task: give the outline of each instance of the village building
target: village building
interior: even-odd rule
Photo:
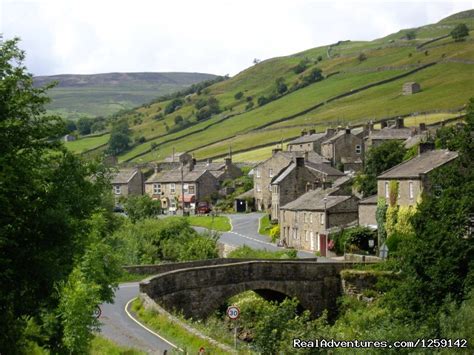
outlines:
[[[374,195],[369,197],[368,197],[359,201],[358,210],[359,225],[362,226],[368,227],[372,229],[377,229],[376,213],[378,196]]]
[[[287,150],[291,152],[297,151],[301,151],[305,152],[314,151],[321,155],[321,143],[325,140],[331,137],[335,134],[335,130],[327,128],[325,132],[317,133],[313,128],[307,132],[303,130],[301,133],[301,136],[289,142],[287,146]]]
[[[239,213],[248,212],[252,211],[254,204],[254,193],[253,189],[250,190],[245,192],[235,197],[234,202],[234,210]]]
[[[143,195],[143,174],[139,169],[135,168],[133,169],[120,169],[113,175],[111,179],[112,191],[116,201],[118,201],[121,197],[126,198],[132,195]]]
[[[458,156],[457,152],[446,150],[432,150],[435,145],[427,143],[423,143],[419,145],[419,155],[384,172],[377,177],[377,192],[378,198],[383,198],[388,201],[390,197],[390,182],[395,180],[398,184],[397,206],[413,206],[417,204],[419,198],[422,193],[430,193],[433,189],[436,190],[437,186],[431,186],[430,180],[430,176],[433,171],[455,160]]]
[[[242,176],[242,172],[239,167],[232,163],[232,158],[228,157],[222,162],[212,162],[210,159],[204,162],[199,162],[195,164],[195,169],[200,170],[209,170],[217,179],[221,183],[228,179],[233,180],[241,176]]]
[[[397,118],[394,124],[389,126],[386,121],[381,121],[381,130],[374,130],[370,131],[368,136],[366,139],[366,150],[373,146],[377,146],[387,141],[398,141],[403,142],[409,139],[417,134],[417,131],[415,127],[408,128],[404,126],[404,118]],[[420,128],[424,126],[420,126]]]
[[[321,253],[321,255],[326,256],[327,250],[327,237],[330,229],[336,227],[340,228],[350,225],[357,221],[358,217],[358,200],[356,196],[340,195],[334,194],[338,189],[315,189],[307,192],[295,200],[285,205],[280,208],[280,233],[283,243],[289,247]]]
[[[193,157],[190,154],[182,152],[174,152],[174,150],[173,149],[173,153],[169,156],[166,157],[164,161],[167,163],[177,163],[188,164],[192,161]]]
[[[65,142],[69,142],[74,141],[78,138],[75,136],[70,134],[66,134],[63,138]]]
[[[415,82],[408,82],[403,84],[403,88],[402,89],[403,95],[411,95],[417,93],[421,91],[421,87],[419,83]]]
[[[358,171],[363,168],[364,146],[362,138],[351,133],[351,128],[344,128],[346,129],[341,129],[332,137],[322,142],[321,151],[322,156],[330,161],[333,167],[343,167],[344,171]]]
[[[214,175],[208,170],[200,170],[194,169],[194,164],[192,159],[190,164],[177,169],[160,171],[156,169],[154,174],[145,182],[145,193],[154,199],[159,199],[161,202],[161,206],[164,213],[170,213],[175,214],[180,208],[183,212],[183,198],[184,200],[184,211],[194,213],[197,203],[210,198],[212,194],[218,191],[219,185],[218,181]]]
[[[268,159],[255,166],[253,170],[254,190],[255,208],[259,211],[269,211],[271,207],[271,181],[297,157],[305,157],[306,162],[318,164],[330,163],[315,152],[295,152],[283,151],[280,149],[273,149],[272,156]]]

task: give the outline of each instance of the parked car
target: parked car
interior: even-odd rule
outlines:
[[[207,202],[199,202],[197,206],[197,213],[200,214],[206,214],[210,213],[212,209],[211,208],[210,204]]]

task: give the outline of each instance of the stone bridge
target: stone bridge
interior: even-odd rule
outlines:
[[[200,318],[205,318],[225,303],[228,298],[248,290],[254,291],[269,300],[282,300],[286,297],[296,298],[304,309],[309,310],[313,316],[318,316],[323,310],[327,309],[330,315],[336,312],[336,300],[342,293],[340,271],[352,267],[355,263],[318,262],[314,259],[300,260],[253,260],[231,259],[215,259],[213,260],[187,263],[167,264],[156,267],[148,266],[147,272],[158,272],[159,274],[140,282],[140,292],[145,293],[152,299],[166,309],[182,311],[185,317]]]

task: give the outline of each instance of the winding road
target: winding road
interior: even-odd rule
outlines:
[[[163,354],[164,350],[170,351],[171,345],[156,335],[145,329],[134,321],[127,313],[125,309],[130,300],[136,297],[139,293],[138,282],[121,284],[115,293],[114,304],[101,304],[102,314],[99,319],[102,324],[101,329],[101,334],[118,344],[142,350],[150,354]],[[259,220],[263,214],[255,213],[241,214],[229,215],[232,225],[232,230],[229,232],[223,232],[220,237],[220,242],[235,246],[247,245],[255,249],[262,249],[274,251],[283,249],[270,242],[269,238],[258,233]],[[305,258],[316,257],[312,253],[299,251],[297,256]],[[327,259],[317,257],[323,261],[330,261]],[[203,228],[195,228],[199,230]]]

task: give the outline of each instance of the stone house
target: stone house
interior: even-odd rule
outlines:
[[[352,134],[350,128],[341,129],[332,137],[322,142],[321,149],[322,156],[330,161],[332,166],[336,167],[342,164],[344,168],[344,171],[357,171],[361,170],[363,166],[364,148],[363,139],[359,136]]]
[[[154,199],[159,199],[161,202],[161,206],[164,213],[176,213],[183,205],[183,196],[184,198],[184,211],[190,212],[194,212],[198,202],[204,201],[212,196],[212,194],[218,191],[219,187],[218,179],[208,170],[195,170],[192,160],[190,164],[178,169],[160,171],[156,169],[154,174],[145,182],[145,193]]]
[[[301,136],[289,142],[287,146],[287,150],[292,152],[297,151],[301,151],[305,152],[314,151],[321,155],[321,143],[325,140],[331,137],[335,134],[335,129],[328,129],[324,132],[318,133],[313,129],[308,132],[304,131],[301,132]]]
[[[271,204],[271,183],[274,177],[278,175],[284,169],[297,157],[303,157],[304,155],[306,161],[318,164],[328,163],[328,161],[315,152],[295,152],[283,151],[280,149],[274,149],[271,157],[255,166],[253,170],[254,190],[255,208],[259,211],[266,211],[270,210]]]
[[[217,179],[221,183],[229,179],[233,180],[243,175],[241,169],[232,163],[232,158],[228,157],[222,162],[213,162],[210,160],[203,162],[199,162],[195,164],[195,169],[200,170],[209,170]]]
[[[419,83],[415,82],[408,82],[403,84],[403,88],[402,89],[403,95],[411,95],[417,93],[421,91],[421,87]]]
[[[135,168],[133,169],[119,169],[116,173],[112,175],[111,182],[113,194],[117,202],[120,197],[126,198],[132,195],[143,195],[143,174],[139,169]]]
[[[434,146],[427,144],[420,144],[418,156],[402,163],[384,172],[377,177],[377,194],[378,198],[384,198],[388,201],[390,197],[390,182],[395,180],[398,184],[398,189],[397,204],[400,206],[412,206],[416,205],[419,197],[422,193],[430,193],[437,186],[431,186],[430,179],[430,175],[434,170],[447,164],[455,160],[458,156],[457,152],[446,150],[428,150]]]
[[[169,156],[164,159],[165,163],[176,163],[189,164],[193,158],[190,154],[182,152],[176,152],[172,151],[174,152]]]
[[[63,138],[65,142],[75,141],[77,139],[76,136],[70,134],[66,134]]]
[[[358,210],[359,225],[362,226],[368,227],[372,229],[376,229],[377,227],[376,215],[378,195],[374,195],[369,197],[368,197],[359,201]]]
[[[317,189],[309,191],[293,201],[285,205],[280,208],[280,232],[281,238],[287,246],[310,251],[318,251],[325,257],[327,253],[327,238],[329,229],[336,227],[343,227],[353,223],[358,220],[358,200],[356,196],[336,195],[332,195],[338,189]]]
[[[368,136],[367,136],[365,145],[367,150],[372,146],[377,146],[384,142],[394,140],[398,141],[403,142],[409,139],[414,136],[417,132],[416,127],[409,128],[404,126],[404,118],[397,118],[394,124],[389,126],[386,121],[381,121],[381,130],[374,130],[370,131]],[[420,131],[422,127],[420,124]]]

